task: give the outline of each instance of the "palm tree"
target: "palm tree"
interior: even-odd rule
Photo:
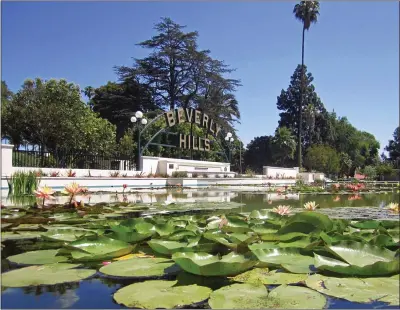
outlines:
[[[304,81],[304,46],[305,30],[309,30],[312,23],[316,23],[318,19],[319,11],[320,7],[319,5],[319,1],[302,1],[298,4],[296,4],[293,10],[293,14],[295,15],[295,18],[302,22],[303,26],[302,37],[302,66],[300,96],[301,97],[299,105],[299,125],[298,136],[298,165],[300,169],[302,165],[301,150],[302,123],[302,109],[303,105]]]

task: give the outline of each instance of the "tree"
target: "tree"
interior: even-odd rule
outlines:
[[[315,170],[321,172],[328,174],[328,175],[333,174],[337,174],[340,170],[340,160],[338,155],[336,151],[332,147],[324,145],[314,145],[307,149],[305,159],[305,166],[311,171]]]
[[[2,138],[6,138],[13,144],[15,149],[18,149],[21,144],[22,144],[24,139],[22,134],[25,130],[24,115],[25,117],[25,108],[23,105],[13,102],[14,95],[9,89],[5,81],[2,81],[1,88],[1,134]]]
[[[150,39],[140,43],[138,45],[151,51],[150,55],[142,59],[135,59],[133,67],[122,66],[116,67],[117,74],[122,81],[136,80],[145,85],[151,90],[152,98],[157,107],[173,109],[179,107],[187,108],[189,107],[202,109],[220,121],[223,128],[232,128],[232,124],[239,119],[238,105],[233,93],[240,84],[238,80],[225,78],[224,75],[233,72],[224,62],[210,58],[210,50],[199,50],[197,42],[198,32],[184,32],[185,26],[180,25],[167,18],[163,18],[155,27],[157,34]]]
[[[339,153],[340,167],[339,173],[342,177],[343,175],[347,177],[350,175],[353,162],[348,154],[344,152]]]
[[[302,133],[303,141],[303,147],[306,148],[313,144],[324,143],[331,138],[332,133],[326,130],[332,127],[329,126],[330,118],[329,114],[326,110],[321,100],[317,94],[314,86],[312,83],[314,79],[311,73],[307,73],[307,69],[304,65],[304,98],[303,103],[306,108],[301,112],[308,116],[302,119],[302,128],[311,128]],[[291,77],[290,84],[286,91],[282,89],[280,96],[277,97],[277,109],[283,112],[280,113],[279,127],[286,127],[290,129],[295,136],[299,136],[299,106],[298,102],[301,100],[301,79],[302,69],[300,64],[296,69]]]
[[[272,148],[271,150],[273,138],[272,136],[262,136],[260,137],[256,137],[248,144],[244,155],[245,169],[249,168],[254,171],[258,173],[262,173],[263,166],[271,165],[273,163],[272,154]]]
[[[42,151],[46,150],[52,153],[56,153],[61,149],[76,149],[89,150],[92,152],[103,152],[115,149],[114,145],[115,139],[115,127],[107,121],[100,118],[81,100],[79,87],[72,83],[68,83],[65,79],[44,81],[37,77],[35,80],[26,80],[21,88],[15,95],[10,105],[14,110],[17,106],[21,117],[18,122],[13,124],[7,123],[6,125],[16,132],[29,143],[40,146]]]
[[[305,30],[309,30],[312,23],[316,23],[318,19],[319,11],[320,7],[318,1],[302,1],[298,4],[296,4],[293,10],[293,14],[295,15],[295,18],[302,22],[303,26],[302,35],[302,52],[301,75],[300,100],[298,103],[299,107],[299,111],[302,111],[304,94],[305,92],[304,87],[305,89],[304,78],[305,73],[304,62],[304,48]],[[302,161],[301,154],[302,144],[301,140],[302,136],[302,113],[299,113],[298,130],[298,165],[300,169],[302,166]]]
[[[289,161],[293,160],[296,148],[296,144],[295,139],[290,130],[286,127],[278,127],[276,130],[275,135],[272,140],[272,151],[273,155],[272,156],[274,163],[279,165],[285,167]]]
[[[375,167],[370,165],[366,166],[365,166],[363,170],[363,174],[365,175],[367,179],[372,180],[374,180],[377,176],[377,172]]]
[[[94,94],[90,102],[95,112],[98,112],[101,117],[116,125],[117,135],[117,140],[119,140],[131,125],[130,118],[132,116],[139,110],[145,113],[149,111],[157,108],[152,102],[150,90],[146,86],[141,84],[135,80],[128,80],[122,83],[109,82],[105,85],[94,90]]]
[[[397,127],[394,132],[393,135],[393,139],[389,140],[389,142],[385,149],[389,154],[389,156],[388,160],[393,163],[395,167],[400,168],[400,127]]]

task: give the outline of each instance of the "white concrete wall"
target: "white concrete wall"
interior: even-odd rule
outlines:
[[[8,176],[12,174],[13,173],[12,160],[12,152],[14,145],[4,144],[2,144],[1,147],[2,147],[1,154],[1,175],[4,176]]]
[[[263,169],[263,173],[266,177],[279,178],[283,178],[281,179],[288,178],[297,178],[298,172],[299,174],[299,169],[298,167],[290,168],[274,167],[270,166],[264,166]]]
[[[299,178],[305,182],[306,183],[313,183],[314,181],[313,173],[307,173],[309,172],[305,173],[307,172],[303,173],[299,173]]]

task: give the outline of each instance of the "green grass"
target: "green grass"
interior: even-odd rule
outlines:
[[[16,195],[28,195],[32,194],[37,189],[40,182],[40,179],[35,171],[24,172],[22,171],[17,171],[11,175],[10,179],[8,179],[9,190],[9,194]]]

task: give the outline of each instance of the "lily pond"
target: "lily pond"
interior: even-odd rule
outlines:
[[[103,308],[127,308],[258,309],[262,308],[287,309],[332,309],[399,308],[400,230],[397,192],[363,194],[359,195],[299,194],[284,195],[203,189],[198,191],[139,192],[123,194],[107,193],[86,195],[78,205],[68,205],[68,197],[60,196],[54,204],[47,208],[32,207],[37,198],[9,198],[2,202],[2,249],[1,308]]]

